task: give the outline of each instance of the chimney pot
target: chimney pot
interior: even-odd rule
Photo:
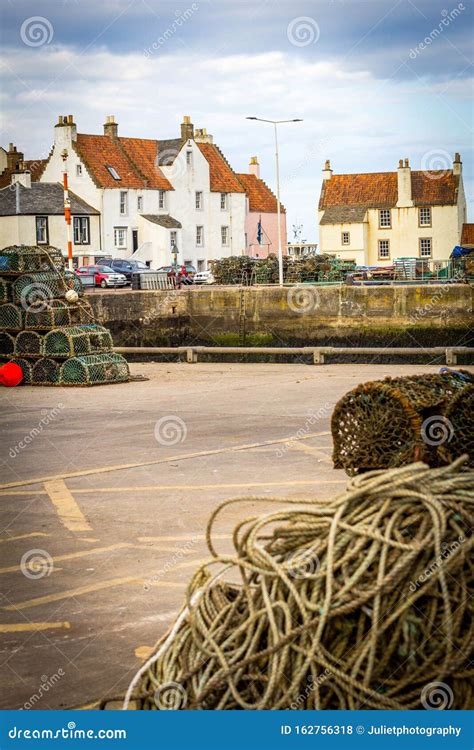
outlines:
[[[399,208],[406,208],[413,207],[411,174],[409,163],[409,159],[405,158],[404,160],[399,160],[399,167],[397,175],[397,193],[398,197],[396,206]]]
[[[181,136],[182,140],[187,140],[194,139],[194,127],[191,121],[191,117],[187,115],[183,117],[183,122],[181,125]]]
[[[457,176],[461,175],[462,171],[462,163],[460,154],[456,151],[453,163],[453,175],[457,175]]]
[[[399,159],[399,168],[403,168],[403,159]]]
[[[260,177],[260,167],[259,165],[257,156],[253,156],[250,158],[249,169],[249,174],[253,174],[254,175],[258,178]]]
[[[405,158],[404,163],[405,168],[409,168],[409,159],[407,158]]]

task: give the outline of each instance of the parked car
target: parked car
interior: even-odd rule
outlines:
[[[197,271],[192,281],[196,284],[212,284],[215,280],[213,275],[211,271]]]
[[[100,265],[80,266],[75,272],[79,277],[82,275],[95,275],[95,285],[104,288],[108,287],[123,286],[127,284],[127,280],[125,275],[121,273],[117,273],[114,269],[108,266]]]
[[[167,272],[169,278],[176,278],[176,275],[178,275],[180,284],[192,284],[195,273],[196,275],[196,270],[194,266],[190,265],[178,265],[179,266],[167,265],[169,266],[164,266],[158,269],[160,271]]]
[[[117,272],[125,275],[128,283],[132,283],[132,277],[134,273],[140,273],[153,272],[153,270],[142,261],[139,260],[111,258],[100,258],[97,262],[111,268]]]

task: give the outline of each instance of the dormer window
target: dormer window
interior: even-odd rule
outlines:
[[[117,172],[114,167],[110,165],[106,165],[106,167],[113,179],[118,181],[122,179],[121,178],[119,174]]]

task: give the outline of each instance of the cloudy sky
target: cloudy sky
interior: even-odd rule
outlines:
[[[48,155],[58,114],[73,113],[80,132],[100,133],[106,114],[115,114],[121,135],[163,138],[177,136],[182,115],[190,114],[195,126],[208,128],[236,171],[246,171],[250,155],[258,154],[264,179],[275,187],[273,138],[270,126],[245,120],[247,114],[267,118],[303,118],[304,122],[284,125],[280,129],[282,199],[288,210],[289,227],[302,223],[307,240],[317,240],[316,208],[324,159],[330,158],[335,172],[394,171],[400,158],[409,157],[412,168],[449,168],[454,151],[461,151],[470,220],[474,221],[472,74],[473,0],[179,0],[2,0],[1,108],[0,145],[13,141],[28,159]]]

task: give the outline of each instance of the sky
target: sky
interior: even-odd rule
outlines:
[[[281,198],[286,207],[290,241],[294,224],[302,227],[302,238],[315,242],[318,238],[317,211],[324,160],[329,159],[335,173],[394,171],[400,158],[408,158],[413,169],[449,169],[455,151],[461,152],[469,220],[474,222],[473,97],[473,0],[188,0],[0,0],[1,37],[0,146],[13,141],[29,160],[47,156],[53,140],[53,128],[59,114],[73,114],[79,133],[101,133],[106,115],[114,114],[119,124],[119,135],[162,139],[178,136],[183,115],[190,115],[195,127],[206,127],[236,171],[247,171],[250,156],[258,155],[262,177],[274,190],[276,185],[272,126],[244,119],[249,116],[273,119],[302,118],[303,122],[279,126]]]

